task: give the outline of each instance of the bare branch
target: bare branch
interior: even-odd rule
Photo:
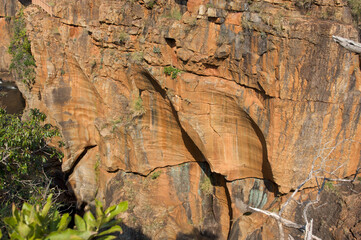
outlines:
[[[337,36],[332,36],[333,40],[340,45],[350,51],[359,54],[361,54],[361,44],[353,41],[349,39],[344,38]]]
[[[283,226],[281,222],[282,221],[277,221],[279,229],[280,236],[280,240],[284,240],[285,238],[284,237],[284,233]]]
[[[251,210],[262,213],[275,219],[280,222],[284,225],[288,227],[299,229],[303,227],[303,225],[295,223],[282,217],[275,213],[260,209],[252,207],[249,207]]]
[[[304,239],[307,240],[312,240],[313,223],[313,220],[312,218],[310,222],[307,222],[306,226],[306,230]]]
[[[279,210],[279,215],[281,216],[286,207],[289,203],[294,197],[301,188],[312,178],[312,172],[313,174],[312,169],[307,178],[307,179],[304,180],[296,189],[293,193],[287,200],[283,205],[280,211]],[[313,166],[312,167],[313,169]]]

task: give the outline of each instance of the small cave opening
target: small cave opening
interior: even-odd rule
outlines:
[[[25,108],[26,104],[25,100],[22,94],[19,90],[15,82],[11,81],[6,81],[1,78],[0,79],[0,107],[6,110],[7,113],[12,114],[21,114]]]
[[[25,7],[30,5],[31,3],[32,5],[32,0],[19,0],[20,3],[24,6],[25,6]]]

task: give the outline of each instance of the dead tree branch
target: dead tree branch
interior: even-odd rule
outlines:
[[[344,38],[337,36],[332,36],[333,40],[340,45],[350,51],[359,54],[361,54],[361,43],[358,43],[353,41],[349,39]]]

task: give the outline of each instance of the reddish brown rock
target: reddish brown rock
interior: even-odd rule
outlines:
[[[163,2],[158,0],[152,8],[143,1],[56,1],[52,17],[37,6],[26,7],[27,28],[37,66],[36,84],[30,92],[20,85],[30,107],[37,107],[46,113],[52,123],[60,127],[66,145],[62,169],[70,174],[69,183],[79,200],[91,204],[96,197],[110,204],[128,199],[133,206],[125,216],[126,234],[141,234],[157,239],[175,239],[179,236],[191,238],[215,234],[222,239],[232,235],[232,239],[263,236],[277,236],[274,226],[265,224],[266,218],[257,214],[245,215],[248,205],[272,209],[277,189],[285,194],[305,179],[313,163],[320,167],[322,157],[328,156],[324,170],[331,172],[345,162],[335,173],[338,178],[350,175],[357,169],[360,159],[360,73],[358,56],[348,52],[332,41],[332,34],[358,40],[358,30],[353,26],[349,8],[344,3],[327,0],[306,7],[294,1],[222,1],[208,2],[192,0],[183,5],[180,1]],[[206,196],[200,191],[204,175],[212,171],[215,180],[211,184],[211,193]],[[170,77],[163,72],[167,65],[182,71]],[[0,57],[0,69],[7,67],[7,57]],[[0,45],[0,49],[6,49],[9,39],[8,35]],[[319,150],[337,145],[332,154]],[[0,17],[0,29],[8,26]],[[157,170],[163,172],[156,177]]]

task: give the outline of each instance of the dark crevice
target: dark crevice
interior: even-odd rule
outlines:
[[[72,166],[69,170],[65,172],[65,178],[67,182],[69,177],[72,174],[75,168],[78,164],[84,157],[88,151],[88,150],[93,148],[97,146],[98,145],[89,145],[91,146],[86,146],[82,152],[77,158],[72,165]]]
[[[219,66],[208,63],[203,63],[203,66],[209,69],[218,69],[219,67]]]
[[[115,171],[109,171],[109,170],[106,172],[112,173],[116,173],[120,171],[124,172],[125,173],[130,173],[139,176],[143,177],[147,177],[157,170],[166,168],[180,166],[184,164],[191,163],[195,163],[195,161],[186,161],[178,164],[170,165],[169,165],[158,167],[153,168],[149,173],[145,174],[143,174],[139,172],[130,171],[126,171],[121,169],[113,170]]]
[[[176,40],[172,38],[165,38],[167,44],[172,48],[174,48],[176,45]]]
[[[32,5],[32,0],[19,0],[20,3],[24,6],[25,6],[25,7],[30,5],[31,3]]]
[[[212,185],[216,186],[220,186],[224,188],[226,194],[228,211],[229,215],[229,228],[227,236],[227,239],[229,239],[230,233],[231,233],[233,217],[232,204],[231,196],[229,190],[227,186],[227,182],[224,176],[220,174],[216,173],[214,173],[210,174],[214,176],[214,178],[211,178],[211,180],[216,180],[216,182],[214,182],[212,181]]]
[[[73,27],[86,28],[86,26],[79,25],[70,23],[64,22],[61,21],[62,24]]]
[[[238,85],[242,87],[254,90],[255,92],[259,94],[266,100],[276,98],[273,96],[271,96],[267,94],[266,93],[262,86],[257,82],[258,86],[260,89],[253,87],[248,86],[244,84],[242,84],[238,82],[236,82],[237,84]]]

